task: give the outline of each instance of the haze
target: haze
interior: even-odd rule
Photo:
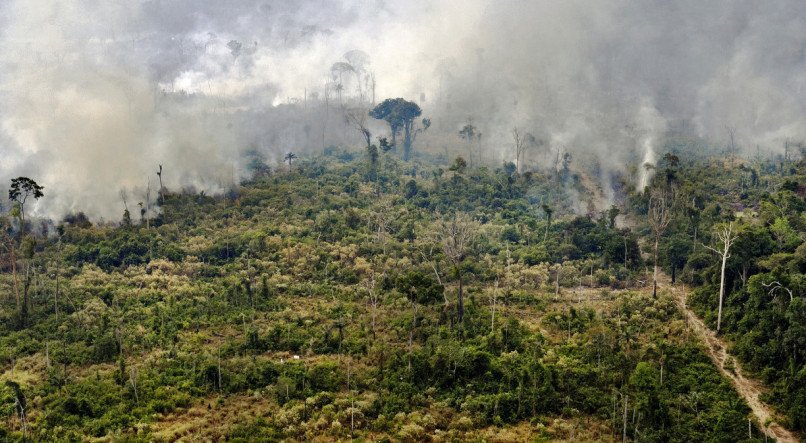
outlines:
[[[275,165],[286,152],[317,152],[330,145],[359,148],[359,135],[344,125],[338,106],[360,107],[371,102],[370,75],[374,76],[376,102],[388,97],[403,97],[418,102],[434,125],[422,142],[435,151],[461,143],[456,132],[470,119],[482,133],[486,160],[495,167],[515,158],[509,130],[516,126],[535,135],[554,150],[598,160],[604,170],[620,171],[629,163],[654,162],[662,153],[664,137],[673,132],[701,138],[718,147],[727,144],[729,128],[734,130],[737,147],[747,154],[782,152],[785,141],[806,139],[806,3],[800,0],[752,1],[438,1],[385,2],[381,1],[68,1],[20,0],[2,2],[0,17],[0,184],[20,175],[30,176],[46,187],[46,197],[38,201],[34,214],[53,217],[80,210],[95,218],[118,220],[123,209],[118,193],[122,188],[141,201],[149,181],[154,192],[158,164],[164,165],[166,187],[219,193],[248,173],[246,152],[258,152]],[[339,94],[333,89],[337,73],[330,68],[337,62],[350,62],[353,70],[337,81],[344,86]],[[372,127],[375,136],[386,135],[381,124]],[[547,167],[538,156],[535,167]]]

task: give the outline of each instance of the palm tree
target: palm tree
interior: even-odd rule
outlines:
[[[293,159],[297,159],[297,155],[292,152],[288,152],[285,156],[284,159],[288,162],[289,166],[289,172],[291,171],[292,163]]]

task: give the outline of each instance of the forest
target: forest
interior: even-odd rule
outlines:
[[[734,155],[702,154],[698,141],[670,138],[647,186],[639,190],[636,170],[616,176],[619,203],[599,212],[591,203],[580,213],[580,195],[597,195],[585,169],[567,159],[552,173],[510,163],[472,166],[460,155],[448,163],[444,156],[412,149],[411,143],[368,138],[364,149],[331,147],[316,155],[288,155],[274,166],[253,158],[253,177],[219,196],[160,188],[152,203],[158,211],[125,209],[119,221],[94,222],[78,211],[57,222],[25,220],[25,204],[49,191],[23,176],[9,188],[15,207],[3,220],[0,331],[2,439],[13,441],[169,441],[197,436],[234,441],[322,440],[411,441],[633,440],[638,441],[766,441],[762,424],[710,359],[673,298],[672,291],[686,291],[688,305],[729,344],[730,359],[723,369],[751,374],[766,386],[762,400],[775,408],[775,420],[796,433],[806,429],[806,304],[803,300],[806,266],[806,163],[802,151],[783,156],[746,160]]]
[[[681,442],[806,442],[806,10],[806,1],[442,0],[228,0],[1,0],[0,5],[0,442]]]

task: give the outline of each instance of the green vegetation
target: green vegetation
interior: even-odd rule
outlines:
[[[620,177],[623,208],[575,216],[577,194],[587,192],[579,176],[564,168],[558,174],[518,173],[514,165],[471,168],[459,157],[449,169],[424,153],[413,153],[408,163],[369,143],[366,155],[334,149],[314,158],[285,156],[289,166],[273,176],[266,171],[223,197],[161,191],[159,215],[147,221],[94,226],[80,215],[69,217],[52,233],[14,240],[11,220],[4,220],[2,293],[10,295],[0,301],[0,402],[7,418],[0,426],[3,440],[65,441],[96,437],[134,441],[168,441],[193,433],[239,441],[357,437],[368,440],[437,441],[496,438],[512,439],[621,438],[648,441],[748,441],[749,408],[719,373],[690,332],[663,284],[652,297],[653,234],[647,219],[650,192],[638,193],[629,177]],[[710,324],[716,324],[720,260],[702,244],[716,247],[715,226],[732,220],[739,233],[728,260],[721,332],[732,342],[738,365],[757,374],[772,387],[766,400],[776,404],[792,430],[804,431],[806,412],[806,305],[803,301],[806,248],[803,244],[806,164],[701,160],[670,143],[674,156],[663,159],[651,186],[674,195],[669,226],[659,239],[659,266],[694,288],[689,301]],[[751,423],[752,441],[764,440],[758,423]],[[615,220],[622,211],[632,229]]]

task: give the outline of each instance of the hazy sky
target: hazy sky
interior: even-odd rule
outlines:
[[[800,0],[740,1],[505,1],[328,1],[78,0],[71,1],[7,0],[0,6],[0,180],[27,174],[46,186],[47,197],[38,203],[37,213],[55,215],[72,209],[115,219],[123,212],[117,193],[125,186],[137,199],[149,179],[156,188],[156,164],[165,164],[168,187],[193,186],[211,191],[222,189],[242,168],[242,152],[255,147],[269,157],[301,145],[321,118],[276,105],[323,94],[332,63],[343,61],[344,53],[358,49],[370,56],[366,70],[375,74],[378,98],[401,96],[418,101],[448,141],[469,117],[485,134],[486,144],[504,159],[511,158],[509,131],[515,125],[532,132],[558,148],[600,155],[604,167],[617,169],[630,158],[656,147],[665,130],[682,130],[724,145],[730,126],[744,149],[780,149],[785,138],[806,139],[806,2]],[[242,45],[236,52],[229,43],[234,39]]]

